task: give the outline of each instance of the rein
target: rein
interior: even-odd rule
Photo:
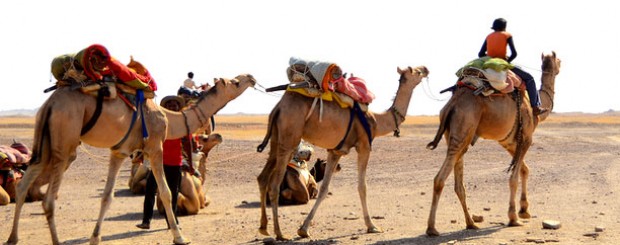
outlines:
[[[400,137],[400,131],[399,127],[398,118],[400,118],[403,123],[405,120],[405,116],[401,113],[393,106],[388,110],[391,111],[394,119],[395,125],[394,136],[396,137]]]

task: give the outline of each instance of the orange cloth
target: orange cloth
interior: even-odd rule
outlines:
[[[493,58],[497,58],[506,59],[507,51],[507,40],[511,37],[510,33],[504,31],[502,32],[494,32],[488,35],[486,39],[487,46],[487,55]]]

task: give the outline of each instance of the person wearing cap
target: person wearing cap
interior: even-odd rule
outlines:
[[[504,18],[499,18],[494,20],[492,27],[491,27],[494,31],[487,36],[479,52],[478,57],[488,56],[494,58],[500,58],[505,60],[511,62],[517,57],[517,53],[512,36],[507,30],[506,32],[507,22]],[[538,91],[533,76],[516,66],[511,70],[525,82],[526,88],[529,96],[532,109],[535,116],[543,113],[548,110],[540,107],[541,103],[539,97]],[[510,47],[510,56],[507,56],[507,47]]]
[[[178,139],[166,139],[163,143],[163,168],[167,184],[171,192],[172,209],[175,214],[176,223],[178,224],[178,219],[176,218],[177,206],[177,201],[182,173],[183,150],[191,156],[191,146],[185,143],[191,142],[191,140],[184,140],[184,138],[180,138]],[[142,229],[150,229],[150,223],[152,218],[155,201],[155,196],[157,189],[157,184],[153,175],[152,172],[149,172],[146,184],[145,197],[143,205],[143,222],[135,226]],[[181,111],[185,104],[184,98],[177,96],[167,96],[162,99],[160,104],[162,107],[172,111]],[[190,172],[194,167],[190,165]]]

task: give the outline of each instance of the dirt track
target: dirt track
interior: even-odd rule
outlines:
[[[482,140],[469,150],[465,159],[465,182],[468,205],[472,214],[485,216],[479,230],[466,230],[462,210],[453,189],[452,178],[447,182],[440,201],[436,226],[443,236],[430,238],[424,234],[432,195],[432,181],[445,155],[445,141],[434,151],[425,150],[425,145],[434,137],[436,124],[408,124],[402,129],[401,138],[387,136],[375,139],[367,176],[369,206],[375,223],[386,231],[380,234],[366,234],[357,187],[355,152],[342,159],[343,171],[336,175],[330,186],[331,194],[322,205],[310,229],[311,239],[299,239],[295,233],[314,204],[280,207],[282,231],[297,243],[330,244],[439,244],[454,241],[458,244],[534,244],[527,239],[545,240],[557,244],[615,244],[620,238],[620,123],[564,122],[542,124],[535,133],[534,144],[525,157],[531,169],[529,190],[530,212],[534,216],[521,227],[506,228],[508,203],[508,175],[504,172],[510,161],[509,155],[494,142]],[[230,139],[223,132],[224,142],[210,154],[207,188],[213,203],[197,215],[180,217],[180,222],[184,235],[196,244],[262,244],[265,238],[257,233],[259,216],[257,183],[255,179],[264,164],[267,154],[254,152],[261,138]],[[87,147],[78,150],[78,158],[66,173],[56,206],[56,219],[60,239],[66,244],[87,244],[96,220],[107,168],[107,150]],[[134,228],[141,218],[142,197],[133,195],[128,189],[129,163],[125,162],[116,184],[115,199],[108,213],[102,231],[104,244],[170,244],[172,240],[162,216],[156,214],[150,231]],[[22,213],[20,228],[20,244],[49,244],[50,236],[40,203],[27,203]],[[0,207],[0,239],[6,240],[10,232],[15,204]],[[562,227],[557,230],[542,229],[542,222],[546,218],[562,222]],[[0,132],[0,144],[9,144],[12,139],[9,129]],[[606,229],[595,237],[583,235],[593,233],[597,225]],[[31,145],[31,136],[16,137]],[[325,152],[317,148],[317,157],[325,158]],[[271,219],[268,231],[273,232]]]

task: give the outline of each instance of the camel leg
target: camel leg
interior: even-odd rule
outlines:
[[[45,195],[42,204],[46,217],[51,234],[52,242],[54,244],[59,244],[54,215],[55,207],[55,201],[63,178],[65,167],[66,161],[60,160],[54,156],[53,159],[50,163],[53,171],[50,173],[49,184]]]
[[[466,202],[466,193],[463,181],[464,167],[464,161],[462,156],[457,161],[454,168],[455,186],[455,192],[457,195],[463,209],[466,223],[466,229],[478,229],[468,211],[468,208]]]
[[[432,204],[427,225],[426,235],[431,236],[439,236],[439,232],[436,230],[435,225],[436,213],[440,197],[446,180],[454,168],[458,158],[461,159],[470,141],[464,140],[467,136],[446,135],[446,140],[448,144],[447,154],[443,164],[436,176],[435,175],[434,182]],[[462,132],[466,130],[453,130],[453,132]],[[473,138],[473,132],[469,134],[472,135],[469,139]]]
[[[158,150],[154,151],[147,151],[145,147],[145,152],[149,152],[151,154],[148,154],[151,163],[152,173],[156,181],[158,188],[158,194],[162,201],[166,214],[168,225],[173,235],[173,244],[188,244],[191,242],[182,236],[179,227],[176,222],[175,213],[173,212],[171,199],[172,196],[165,177],[163,169],[163,163],[161,142]]]
[[[527,219],[531,218],[531,216],[528,210],[529,204],[527,197],[527,185],[529,173],[529,169],[528,165],[524,162],[523,162],[520,173],[521,175],[522,187],[521,192],[522,192],[521,196],[520,205],[519,217],[523,219]]]
[[[121,156],[114,154],[110,154],[110,163],[106,183],[101,202],[101,205],[99,214],[98,219],[90,239],[90,244],[98,244],[101,242],[101,238],[100,233],[105,214],[109,208],[114,198],[113,193],[115,182],[121,166],[126,156]]]
[[[284,179],[285,171],[286,173],[287,164],[292,157],[293,149],[282,149],[286,147],[283,147],[278,150],[278,155],[277,160],[271,175],[269,179],[269,189],[268,193],[270,200],[272,208],[272,212],[274,225],[274,230],[277,240],[288,240],[288,238],[284,237],[282,233],[279,225],[278,210],[279,203],[280,185]],[[295,144],[290,144],[295,146],[300,143],[298,142]]]
[[[259,184],[260,200],[261,204],[260,206],[261,212],[259,232],[263,235],[268,236],[270,235],[267,229],[268,221],[266,210],[266,202],[267,194],[269,186],[268,187],[269,181],[270,171],[275,168],[276,158],[270,156],[265,166],[257,178],[258,186]],[[273,152],[274,148],[271,148]]]
[[[367,199],[367,188],[366,175],[367,167],[370,155],[370,149],[364,146],[362,151],[359,145],[356,149],[358,154],[358,190],[363,210],[364,219],[368,234],[369,233],[381,233],[384,231],[379,227],[375,226],[371,219],[368,208]],[[331,168],[332,172],[335,168],[336,164],[333,165],[335,166]]]
[[[18,240],[18,228],[21,211],[30,187],[36,179],[42,172],[46,165],[42,162],[40,162],[29,166],[22,179],[17,185],[15,201],[15,210],[13,222],[13,226],[9,237],[6,244],[17,244]]]
[[[342,155],[338,155],[332,150],[328,150],[327,162],[326,166],[325,175],[323,181],[320,188],[318,197],[312,209],[297,232],[299,236],[305,238],[310,237],[308,230],[312,220],[314,217],[320,205],[327,196],[329,189],[329,185],[336,166],[338,162]]]
[[[532,142],[531,136],[523,135],[522,149],[520,150],[520,154],[514,156],[516,159],[516,165],[513,170],[511,174],[509,182],[510,192],[509,208],[508,213],[509,221],[508,226],[520,226],[522,225],[518,220],[516,212],[516,195],[518,187],[519,176],[522,170],[521,169],[524,164],[524,157]],[[525,195],[525,191],[521,196]]]

